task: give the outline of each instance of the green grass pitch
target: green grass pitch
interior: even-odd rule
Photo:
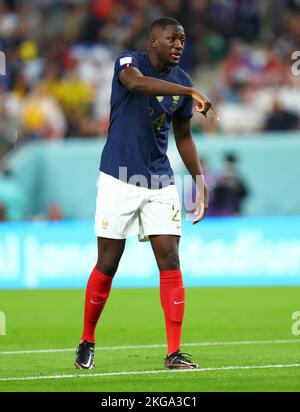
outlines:
[[[81,334],[84,296],[84,290],[0,291],[0,310],[6,314],[6,336],[0,336],[0,392],[9,391],[94,391],[98,392],[123,391],[127,392],[150,391],[166,392],[179,391],[300,391],[300,337],[292,335],[292,313],[300,310],[300,287],[247,287],[241,288],[187,288],[185,317],[182,340],[182,351],[191,353],[200,366],[201,370],[184,372],[179,371],[171,372],[164,370],[163,362],[166,352],[163,312],[160,306],[158,289],[113,289],[97,330],[96,369],[89,371],[81,371],[74,368],[74,352]],[[63,349],[58,352],[49,351],[53,349]],[[27,354],[20,351],[33,351]]]

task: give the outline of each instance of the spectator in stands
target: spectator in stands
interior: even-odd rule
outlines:
[[[232,90],[237,91],[242,86],[243,86],[251,81],[252,75],[251,54],[249,53],[249,49],[248,45],[239,39],[234,39],[231,43],[228,55],[224,60],[223,65],[223,69],[224,79],[226,83]]]
[[[9,170],[5,170],[2,172],[0,172],[0,204],[2,205],[2,209],[0,213],[5,220],[11,221],[20,220],[24,219],[25,215],[26,203],[26,197],[24,191],[22,187],[14,177],[10,174]]]
[[[272,111],[268,114],[264,124],[263,131],[269,132],[284,131],[289,131],[296,130],[299,126],[299,116],[294,112],[284,108],[279,100],[275,98],[272,107]]]
[[[248,194],[248,189],[246,184],[239,175],[236,167],[237,159],[234,154],[226,154],[224,169],[217,181],[210,200],[209,207],[207,211],[207,216],[236,216],[240,214],[242,210],[242,204]]]
[[[23,139],[28,140],[38,138],[45,138],[53,140],[61,139],[64,136],[66,127],[66,121],[63,113],[58,104],[46,91],[45,87],[39,82],[34,88],[29,96],[25,99],[21,113],[23,133]]]
[[[6,212],[4,204],[0,202],[0,222],[4,222],[7,221],[6,214]]]
[[[61,209],[58,203],[54,202],[53,202],[48,205],[47,212],[46,220],[54,222],[63,220],[63,214]]]
[[[0,86],[0,159],[6,154],[8,150],[12,149],[15,145],[19,130],[19,121],[20,103],[18,98],[15,93],[9,92]]]

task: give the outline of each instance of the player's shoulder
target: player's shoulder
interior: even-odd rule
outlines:
[[[189,87],[193,86],[193,83],[190,75],[184,70],[179,66],[176,66],[176,75],[180,80],[182,85]]]
[[[128,63],[132,62],[134,60],[138,62],[140,62],[144,60],[144,55],[145,53],[135,51],[123,50],[118,55],[116,59],[116,63],[121,63],[121,65],[123,61],[127,59]]]

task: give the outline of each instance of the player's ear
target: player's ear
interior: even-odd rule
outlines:
[[[156,48],[157,46],[157,39],[155,37],[151,37],[150,39],[150,43],[151,47]]]

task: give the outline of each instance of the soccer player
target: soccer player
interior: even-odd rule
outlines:
[[[88,280],[86,291],[83,334],[76,352],[75,367],[82,369],[94,369],[95,328],[109,295],[113,279],[124,250],[126,238],[137,233],[140,240],[150,240],[160,273],[160,300],[164,312],[167,341],[167,355],[164,362],[165,368],[190,369],[199,367],[180,351],[180,343],[185,301],[183,281],[179,261],[178,249],[181,232],[181,215],[178,195],[173,179],[173,173],[166,154],[168,142],[168,133],[172,122],[177,148],[183,161],[194,180],[198,182],[197,176],[204,177],[191,132],[191,118],[193,114],[193,99],[197,111],[206,116],[209,109],[215,117],[215,109],[205,96],[193,87],[190,77],[178,65],[183,51],[185,40],[185,32],[180,23],[173,18],[165,17],[155,21],[151,24],[147,53],[123,51],[116,60],[112,84],[110,125],[107,139],[101,158],[94,230],[98,240],[98,260]],[[205,183],[197,197],[194,223],[199,222],[203,217],[208,206],[208,192]]]

